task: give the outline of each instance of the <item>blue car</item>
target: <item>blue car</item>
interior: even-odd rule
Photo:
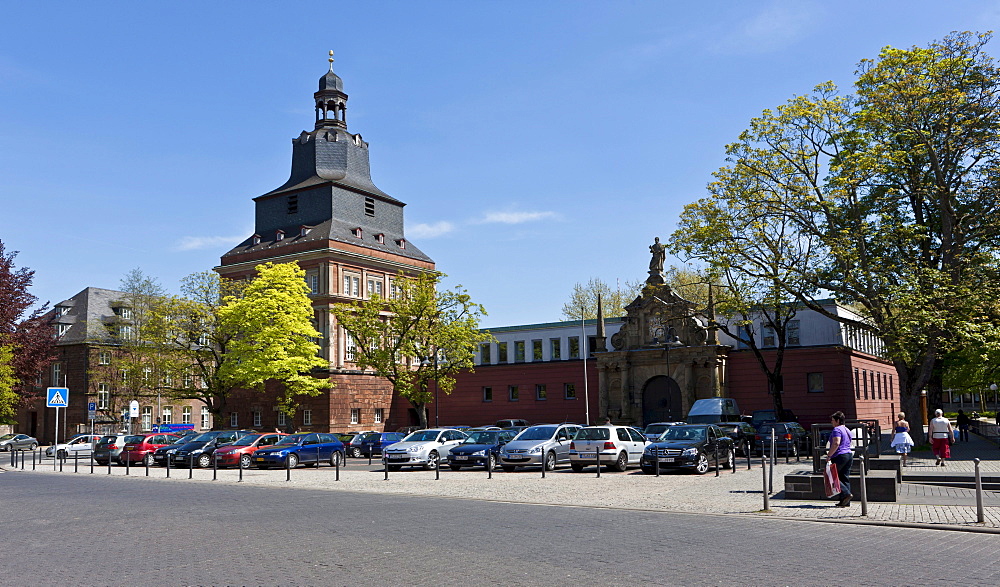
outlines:
[[[360,447],[361,454],[366,457],[384,454],[383,453],[384,448],[390,445],[401,441],[406,435],[398,432],[368,433],[362,440]]]
[[[253,463],[258,468],[262,469],[274,467],[285,468],[293,468],[301,463],[307,466],[316,466],[320,463],[326,462],[333,466],[339,466],[343,464],[345,447],[336,435],[328,433],[299,433],[285,436],[277,444],[256,450],[253,454]]]
[[[465,466],[481,466],[494,469],[499,458],[499,453],[502,446],[514,438],[515,432],[508,430],[484,430],[471,432],[468,438],[451,450],[448,456],[449,467],[453,470],[459,470]]]

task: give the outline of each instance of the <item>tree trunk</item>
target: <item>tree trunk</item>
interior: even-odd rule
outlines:
[[[417,413],[419,422],[419,426],[423,429],[428,428],[428,415],[426,407],[426,402],[419,403],[411,400],[411,405],[413,405]]]
[[[780,374],[774,373],[767,373],[768,384],[776,415],[779,421],[785,421],[785,412],[783,406],[783,399],[782,395],[783,387],[783,378]]]

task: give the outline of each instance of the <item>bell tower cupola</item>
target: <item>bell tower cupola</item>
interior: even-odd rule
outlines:
[[[329,50],[329,70],[319,81],[319,89],[314,94],[316,123],[315,121],[315,129],[334,127],[346,129],[346,104],[348,97],[343,90],[343,80],[333,72],[334,50]]]

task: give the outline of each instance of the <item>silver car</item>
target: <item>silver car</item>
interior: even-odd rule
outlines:
[[[387,447],[383,450],[388,470],[396,471],[405,466],[415,467],[419,466],[429,470],[435,469],[443,459],[447,456],[451,449],[461,443],[468,436],[459,430],[438,428],[434,429],[418,430],[408,435],[401,441]]]
[[[51,457],[55,454],[62,458],[68,458],[73,455],[86,456],[90,456],[94,447],[101,437],[100,435],[81,434],[72,438],[68,441],[64,443],[60,443],[54,447],[48,447],[45,452],[47,457]]]
[[[38,447],[38,442],[36,438],[23,434],[6,434],[0,437],[0,450],[4,451],[25,450],[33,450]]]
[[[650,443],[642,433],[630,427],[612,425],[583,427],[570,444],[569,455],[573,471],[580,472],[586,467],[594,465],[598,458],[602,465],[624,472],[629,465],[639,466],[645,447]]]
[[[500,454],[500,463],[503,470],[508,472],[513,471],[520,466],[540,466],[544,464],[546,470],[554,470],[559,464],[569,462],[569,452],[571,440],[582,426],[574,424],[548,424],[531,426],[523,430],[510,442],[503,447]]]

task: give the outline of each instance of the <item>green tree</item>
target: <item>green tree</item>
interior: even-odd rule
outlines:
[[[597,299],[600,295],[605,317],[611,317],[625,316],[626,312],[624,308],[640,295],[643,283],[626,281],[623,285],[617,285],[614,289],[601,279],[593,276],[586,284],[575,283],[569,300],[563,305],[562,310],[563,317],[567,320],[597,319]]]
[[[897,370],[903,410],[918,414],[919,393],[940,369],[943,356],[955,350],[986,300],[998,298],[996,262],[1000,233],[1000,192],[996,189],[1000,158],[1000,73],[983,48],[990,36],[959,32],[924,48],[884,49],[877,59],[860,63],[855,96],[840,96],[832,83],[820,84],[811,95],[795,97],[774,111],[765,111],[727,150],[730,164],[716,175],[727,191],[738,192],[744,184],[782,197],[772,199],[775,211],[787,220],[787,239],[811,242],[809,258],[780,268],[790,279],[773,282],[810,308],[844,323],[847,329],[869,330],[883,339],[887,355]],[[818,302],[831,295],[860,312],[858,319],[830,312]],[[932,387],[931,404],[940,403],[940,387]]]
[[[309,289],[305,282],[305,272],[294,263],[257,265],[257,275],[239,296],[231,295],[223,298],[223,304],[217,311],[217,329],[229,335],[224,357],[215,375],[220,381],[260,391],[268,380],[280,381],[285,389],[280,405],[289,414],[294,412],[296,395],[317,395],[330,387],[330,380],[313,377],[312,370],[328,367],[327,362],[318,355],[320,348],[315,341],[322,336],[313,325],[313,311],[308,295]],[[184,336],[190,343],[192,334]]]
[[[426,427],[428,418],[426,408],[439,391],[449,395],[455,386],[454,373],[465,370],[472,371],[477,344],[493,341],[493,337],[479,329],[479,320],[487,314],[481,305],[473,303],[466,291],[459,285],[453,290],[437,291],[443,273],[424,273],[413,277],[399,275],[396,281],[398,289],[395,295],[385,299],[376,294],[369,299],[347,304],[338,304],[332,310],[338,322],[351,337],[355,354],[354,361],[359,369],[372,371],[388,380],[399,395],[409,400],[416,410],[422,427]],[[431,381],[437,384],[433,390],[430,385]]]
[[[14,375],[14,370],[12,365],[13,355],[13,349],[8,345],[0,345],[0,423],[10,423],[14,421],[19,398],[14,389],[16,382]]]

